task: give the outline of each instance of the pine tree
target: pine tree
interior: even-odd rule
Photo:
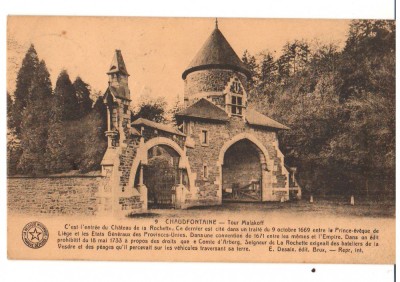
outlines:
[[[50,76],[44,61],[41,61],[38,66],[32,84],[31,96],[25,109],[22,116],[23,120],[21,126],[21,146],[22,154],[19,161],[18,168],[20,171],[26,174],[34,174],[46,172],[45,158],[44,153],[46,151],[48,135],[48,125],[50,121],[50,110],[52,95],[52,87],[50,79]]]
[[[62,70],[57,79],[56,86],[54,91],[55,97],[55,105],[56,109],[55,114],[59,116],[60,121],[75,120],[79,118],[79,109],[78,98],[74,87],[72,83],[66,70]]]
[[[278,61],[278,68],[280,71],[281,78],[284,79],[290,76],[292,76],[301,71],[306,67],[310,60],[310,49],[308,43],[302,40],[294,40],[293,42],[285,44],[282,50],[282,54]]]
[[[90,86],[87,84],[78,76],[75,80],[73,84],[76,94],[78,101],[78,110],[79,108],[78,115],[80,119],[88,114],[89,114],[92,109],[93,100],[90,97]]]
[[[18,73],[16,83],[16,89],[14,95],[15,100],[12,115],[12,119],[14,123],[15,129],[18,136],[20,135],[21,131],[22,116],[25,109],[28,103],[29,98],[31,94],[32,86],[32,82],[34,78],[36,70],[39,64],[39,60],[35,49],[33,43],[28,50],[22,62],[22,65]]]
[[[242,57],[242,61],[250,72],[251,76],[251,77],[248,81],[248,83],[251,89],[254,85],[255,85],[258,80],[258,66],[255,57],[250,54],[247,50],[245,50]]]
[[[78,101],[75,90],[70,80],[67,72],[64,69],[60,74],[57,80],[52,101],[51,120],[50,118],[46,152],[46,167],[49,172],[56,173],[75,169],[74,164],[75,164],[73,154],[70,149],[73,146],[77,146],[77,141],[76,137],[68,125],[69,120],[70,121],[76,120],[78,116]]]
[[[260,72],[260,82],[266,84],[270,84],[274,82],[275,82],[278,68],[276,63],[271,53],[269,51],[268,53],[264,55],[261,63]]]

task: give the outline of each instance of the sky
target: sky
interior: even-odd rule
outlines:
[[[66,69],[73,81],[77,75],[92,87],[92,91],[105,91],[108,79],[107,74],[115,49],[120,49],[130,76],[129,81],[133,103],[142,95],[157,97],[164,96],[171,106],[178,96],[183,100],[183,86],[182,73],[189,64],[215,27],[215,18],[160,18],[138,17],[23,17],[12,16],[8,18],[7,31],[7,89],[11,94],[15,89],[15,79],[23,58],[30,44],[34,44],[40,59],[45,60],[54,87],[57,77],[61,70]],[[273,52],[278,56],[285,43],[297,39],[313,40],[317,39],[322,42],[334,42],[343,47],[348,31],[349,20],[324,20],[244,19],[218,18],[219,28],[240,58],[246,49],[252,54],[256,54],[266,49]]]

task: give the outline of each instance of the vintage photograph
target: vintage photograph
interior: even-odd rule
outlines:
[[[7,26],[7,154],[8,252],[11,259],[82,259],[105,260],[255,262],[395,263],[395,20],[332,20],[278,19],[9,16]]]

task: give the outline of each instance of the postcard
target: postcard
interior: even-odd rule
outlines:
[[[7,31],[7,147],[8,258],[13,259],[66,260],[172,261],[388,264],[395,264],[395,20],[247,19],[243,18],[168,18],[124,17],[8,16]]]

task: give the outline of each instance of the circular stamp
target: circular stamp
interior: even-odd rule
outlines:
[[[41,223],[37,221],[33,221],[25,225],[22,231],[22,239],[25,244],[26,245],[31,248],[36,249],[43,247],[46,243],[48,241],[49,235],[47,228]]]

